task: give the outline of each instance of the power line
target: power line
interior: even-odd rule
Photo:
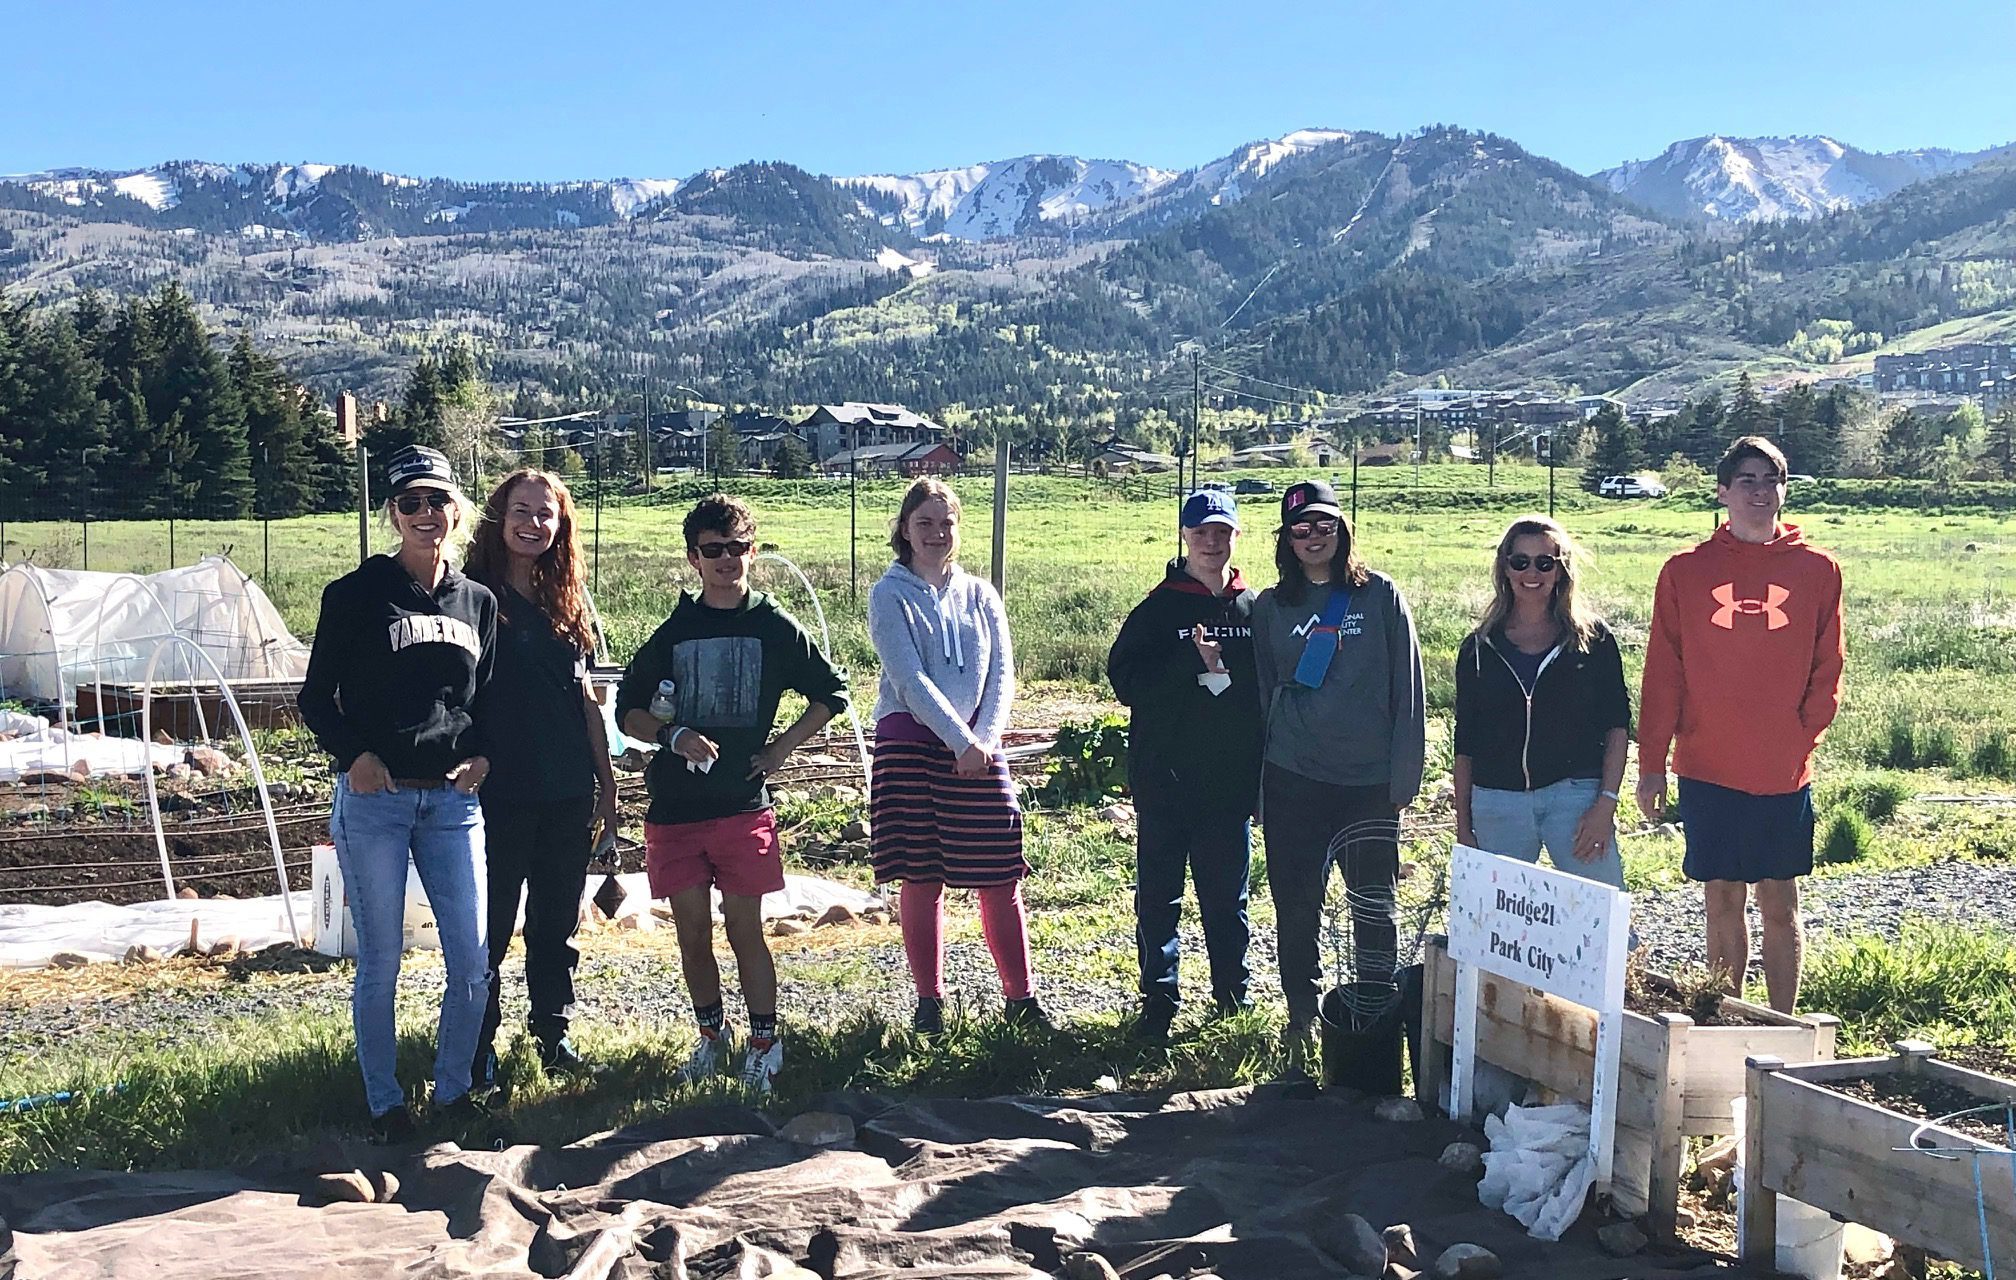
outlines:
[[[1315,389],[1299,387],[1262,378],[1220,366],[1206,365],[1205,370],[1223,376],[1228,376],[1301,394],[1313,396],[1329,396],[1331,393]]]
[[[1280,399],[1262,395],[1258,393],[1242,391],[1217,384],[1204,384],[1204,389],[1240,398],[1265,402],[1286,407],[1302,408],[1308,407],[1305,402]]]

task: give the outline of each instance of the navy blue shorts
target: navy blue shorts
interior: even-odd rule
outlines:
[[[1767,880],[1787,880],[1811,873],[1815,825],[1811,785],[1790,794],[1757,795],[1683,777],[1678,781],[1678,797],[1685,842],[1684,875],[1693,881],[1738,881],[1752,884]]]

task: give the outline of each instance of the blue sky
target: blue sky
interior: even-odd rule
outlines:
[[[1046,150],[1188,168],[1251,140],[1310,125],[1397,132],[1433,122],[1487,129],[1582,171],[1654,154],[1672,140],[1704,134],[1824,133],[1872,150],[1934,145],[1970,149],[2016,139],[2016,6],[2002,0],[1923,4],[1730,2],[1336,3],[909,0],[691,4],[688,0],[554,3],[349,0],[339,5],[0,0],[9,49],[0,88],[0,173],[70,165],[126,169],[172,158],[355,163],[404,173],[486,180],[685,176],[708,165],[781,158],[827,174],[916,171]]]

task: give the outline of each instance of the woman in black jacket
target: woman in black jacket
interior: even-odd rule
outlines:
[[[529,1006],[528,1026],[538,1042],[541,1064],[548,1072],[572,1072],[583,1065],[568,1037],[578,951],[573,945],[592,850],[599,841],[613,841],[618,823],[616,788],[602,711],[587,675],[595,639],[573,500],[563,480],[547,472],[522,468],[505,477],[490,494],[469,558],[468,573],[495,593],[499,604],[496,667],[478,710],[493,773],[483,795],[488,873],[489,997],[473,1073],[479,1087],[495,1081],[495,1035],[501,1023],[501,971],[522,903],[525,977]]]
[[[325,589],[299,705],[303,718],[339,771],[331,825],[358,947],[352,1002],[353,1022],[374,1140],[397,1143],[415,1132],[396,1073],[395,989],[403,950],[408,865],[416,869],[439,928],[446,975],[440,1010],[433,1096],[435,1109],[453,1118],[474,1117],[471,1070],[489,983],[484,923],[485,862],[483,817],[476,793],[490,769],[479,745],[471,711],[491,671],[497,604],[491,591],[454,570],[445,557],[470,526],[470,504],[457,487],[444,454],[413,446],[390,458],[387,516],[400,541],[396,554],[373,556]]]
[[[1502,537],[1494,563],[1494,597],[1482,621],[1460,648],[1456,662],[1454,801],[1459,843],[1534,862],[1544,846],[1556,868],[1621,888],[1624,874],[1613,825],[1629,738],[1630,707],[1617,640],[1577,595],[1577,568],[1587,557],[1555,520],[1535,515],[1514,520]]]

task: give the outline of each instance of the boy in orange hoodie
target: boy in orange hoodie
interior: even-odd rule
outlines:
[[[1813,752],[1839,707],[1844,661],[1841,573],[1832,555],[1806,544],[1798,528],[1778,521],[1786,494],[1788,460],[1770,440],[1750,435],[1732,443],[1717,467],[1717,498],[1730,517],[1708,540],[1667,560],[1658,580],[1640,699],[1638,805],[1647,818],[1657,821],[1667,809],[1667,756],[1671,746],[1685,840],[1685,875],[1705,884],[1708,963],[1740,989],[1751,951],[1746,906],[1752,884],[1763,923],[1763,966],[1771,1007],[1790,1013],[1796,1003],[1803,953],[1796,877],[1811,873],[1814,824],[1811,789]]]

